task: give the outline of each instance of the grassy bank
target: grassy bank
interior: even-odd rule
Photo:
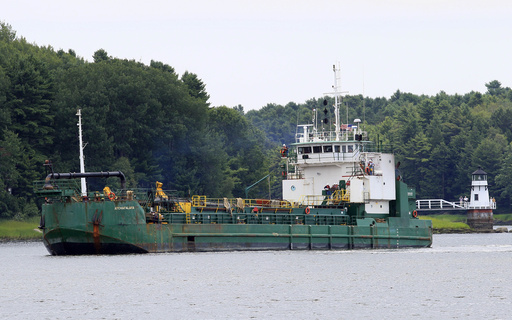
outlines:
[[[433,224],[434,232],[439,233],[462,233],[471,232],[471,228],[466,224],[467,218],[465,214],[458,215],[452,214],[435,214],[433,215],[426,215],[420,216],[420,219],[426,219],[431,220]],[[494,225],[512,225],[512,214],[493,214],[494,221]]]
[[[41,234],[37,228],[39,224],[39,217],[33,217],[26,221],[0,220],[0,241],[25,240],[37,240],[41,239]],[[418,218],[431,220],[433,224],[434,232],[439,233],[462,233],[471,232],[470,228],[466,223],[466,215],[456,215],[441,214],[437,215],[423,215]],[[494,215],[495,223],[497,225],[512,225],[512,214],[501,214],[497,215]]]
[[[494,224],[497,225],[512,225],[512,214],[495,214],[493,215],[494,219]]]
[[[455,215],[441,214],[439,215],[431,215],[421,216],[418,218],[425,220],[431,220],[434,228],[434,232],[439,233],[462,233],[471,232],[471,228],[466,224],[466,215]]]
[[[0,241],[23,240],[38,240],[42,238],[41,233],[37,228],[40,221],[40,217],[34,217],[25,221],[5,220],[0,220]]]

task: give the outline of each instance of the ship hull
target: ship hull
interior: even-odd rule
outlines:
[[[377,223],[372,218],[358,219],[355,225],[266,224],[196,223],[155,223],[147,221],[141,217],[142,210],[115,210],[112,203],[94,204],[74,203],[76,204],[53,204],[44,209],[44,243],[51,255],[108,254],[177,252],[187,252],[273,250],[339,250],[362,249],[384,249],[414,247],[430,247],[432,243],[432,229],[424,220],[414,219],[389,218],[385,223]],[[137,208],[134,203],[120,203],[115,204],[116,208]]]
[[[190,236],[179,235],[174,237],[171,241],[158,243],[131,243],[127,240],[123,241],[114,240],[103,237],[99,243],[90,240],[91,236],[74,230],[73,241],[60,237],[45,236],[45,245],[49,253],[53,255],[111,254],[150,253],[175,252],[204,252],[227,251],[288,250],[338,250],[361,249],[378,249],[430,247],[433,241],[427,236],[402,236],[390,237],[382,236],[378,237],[371,234],[361,233],[357,235],[342,234],[332,235],[288,234],[273,236],[269,229],[270,235],[241,235],[236,233],[227,235],[212,235],[196,233]],[[402,229],[402,233],[412,233],[412,230]],[[194,241],[188,238],[194,236]],[[358,231],[356,226],[354,232]]]

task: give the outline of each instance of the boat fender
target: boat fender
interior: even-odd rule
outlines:
[[[310,208],[308,207],[305,208],[305,213],[308,214],[310,214]]]
[[[415,209],[412,213],[412,216],[415,218],[419,217],[418,216],[418,214],[416,210]]]

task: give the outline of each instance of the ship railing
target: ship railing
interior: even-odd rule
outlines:
[[[286,177],[287,180],[293,180],[302,179],[304,177],[302,173],[303,172],[298,172],[296,173],[289,173]]]
[[[80,186],[80,180],[74,179],[68,179],[64,180],[54,180],[47,182],[46,180],[34,181],[33,186],[34,193],[46,196],[52,196],[50,195],[61,196],[79,196],[81,187]]]
[[[305,195],[300,197],[298,203],[299,203],[306,206],[319,206],[323,204],[326,198],[326,196],[320,195]]]
[[[153,192],[155,192],[150,189],[142,188],[116,189],[112,188],[111,191],[116,200],[135,200],[142,204],[149,202],[152,197]],[[92,199],[99,200],[105,200],[110,197],[102,191],[88,191],[88,197]]]
[[[394,148],[392,145],[386,144],[381,144],[370,143],[366,144],[362,144],[360,147],[360,151],[366,153],[394,153]]]
[[[157,191],[153,189],[147,188],[111,189],[112,193],[110,197],[102,191],[93,191],[89,190],[86,197],[81,196],[81,192],[80,179],[67,179],[65,180],[58,180],[52,181],[49,185],[44,181],[38,181],[34,182],[34,191],[38,194],[51,196],[51,195],[67,197],[70,196],[73,200],[78,202],[87,201],[102,201],[125,200],[133,200],[138,201],[141,206],[146,206],[153,202],[158,203],[173,199],[177,199],[177,190],[161,190]]]
[[[367,132],[359,130],[346,129],[342,129],[342,131],[337,134],[335,131],[318,131],[308,132],[307,136],[303,133],[297,133],[295,137],[296,143],[308,143],[312,142],[335,141],[364,141],[368,140]]]
[[[388,145],[384,146],[384,145],[377,146],[377,145],[372,144],[370,145],[354,145],[354,149],[349,152],[331,152],[305,153],[298,154],[298,157],[289,157],[289,164],[292,165],[299,163],[317,163],[340,162],[344,161],[347,162],[351,162],[358,161],[361,156],[365,154],[372,153],[393,153],[393,147]]]
[[[316,153],[300,154],[296,162],[290,161],[290,164],[301,163],[324,163],[345,161],[348,162],[353,162],[358,160],[360,156],[359,152],[360,151],[356,150],[352,152],[341,153],[343,152]]]
[[[288,173],[286,177],[287,180],[293,180],[302,179],[303,177],[303,176],[302,172],[298,172],[296,173]]]
[[[308,206],[318,206],[335,205],[339,205],[344,202],[350,202],[350,194],[348,190],[344,189],[336,190],[331,194],[327,195],[305,195],[300,197],[297,204]]]
[[[194,195],[191,202],[193,207],[205,207],[206,205],[206,200],[207,200],[206,196],[204,196]]]
[[[281,200],[257,199],[244,199],[244,205],[247,207],[262,207],[283,208],[292,208],[295,206],[288,201]]]
[[[333,203],[348,202],[350,202],[350,193],[348,190],[344,189],[339,189],[341,190],[335,190],[330,199]]]
[[[234,212],[231,214],[226,214],[226,212],[215,212],[207,211],[196,213],[164,213],[160,216],[154,218],[148,217],[148,222],[152,223],[191,224],[283,224],[290,225],[294,224],[301,225],[346,225],[355,224],[355,218],[341,213],[317,214],[308,214],[303,209],[300,213],[278,212],[271,211],[245,212]]]
[[[243,209],[246,207],[260,207],[283,208],[291,208],[293,207],[291,203],[287,201],[280,200],[262,199],[253,199],[231,198],[208,198],[205,196],[193,195],[191,203],[193,207],[202,208],[212,207],[216,208],[235,209]]]

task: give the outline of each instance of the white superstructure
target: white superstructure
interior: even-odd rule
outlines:
[[[334,68],[335,76],[334,94],[335,98],[334,110],[336,114],[334,127],[332,131],[319,130],[315,124],[299,125],[299,131],[296,135],[296,140],[287,155],[286,167],[284,172],[285,178],[282,183],[283,193],[283,199],[292,203],[313,205],[351,203],[364,203],[366,212],[370,214],[388,214],[390,201],[395,199],[395,162],[393,153],[385,153],[377,146],[369,141],[366,133],[360,127],[361,120],[356,119],[350,124],[340,124],[339,107],[341,100],[341,93],[338,87],[339,81],[339,68]]]

